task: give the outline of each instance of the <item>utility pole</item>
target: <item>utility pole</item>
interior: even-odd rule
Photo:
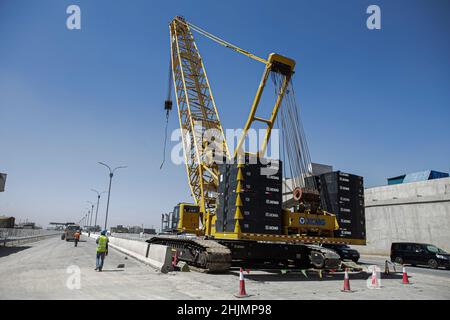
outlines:
[[[90,216],[89,223],[90,228],[92,228],[92,221],[93,211],[95,204],[90,201],[86,201],[86,202],[91,204],[91,208],[90,212],[91,212]]]
[[[90,190],[97,193],[97,202],[95,218],[94,226],[96,229],[97,223],[97,218],[99,206],[99,202],[102,194],[107,192],[105,191],[101,192],[101,193],[94,189],[92,189]]]
[[[100,164],[107,167],[109,170],[109,179],[110,177],[109,184],[108,196],[106,214],[104,228],[106,231],[107,227],[107,223],[109,208],[110,195],[111,189],[112,179],[116,170],[122,168],[127,168],[127,166],[120,166],[113,169],[111,169],[111,167],[104,163],[100,162],[97,162]]]

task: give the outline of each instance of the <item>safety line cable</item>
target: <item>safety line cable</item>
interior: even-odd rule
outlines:
[[[166,110],[166,114],[165,133],[163,151],[163,160],[160,166],[160,170],[161,170],[165,162],[165,158],[167,141],[168,125],[169,115],[170,109],[165,106]],[[167,104],[169,101],[171,104],[172,92],[172,72],[171,59],[169,59],[169,63],[168,82],[168,87],[167,98],[165,103]]]

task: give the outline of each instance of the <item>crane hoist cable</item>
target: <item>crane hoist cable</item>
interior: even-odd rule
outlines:
[[[178,20],[177,21],[186,25],[193,30],[212,40],[217,43],[224,46],[237,52],[245,55],[257,61],[261,62],[268,65],[268,61],[255,55],[232,44],[210,33],[191,23],[187,21],[178,18],[178,17],[174,19]]]
[[[294,87],[291,78],[290,80],[280,109],[279,126],[282,132],[281,136],[283,165],[288,164],[290,176],[292,180],[292,189],[299,188],[305,188],[311,190],[317,190],[315,179],[305,179],[312,176],[312,168],[311,159],[307,142],[300,115],[298,106],[295,99]],[[272,74],[272,80],[274,84],[276,93],[281,90],[281,79],[279,74]]]
[[[165,162],[165,158],[167,141],[168,126],[169,114],[172,108],[172,82],[173,84],[172,77],[172,70],[171,61],[169,58],[169,62],[168,83],[168,90],[167,95],[164,106],[166,113],[165,134],[164,139],[163,156],[163,160],[160,166],[161,170]]]

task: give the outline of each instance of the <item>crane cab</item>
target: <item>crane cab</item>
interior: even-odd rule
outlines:
[[[198,205],[185,203],[179,203],[174,209],[172,218],[173,224],[179,232],[192,233],[199,233],[200,208]]]

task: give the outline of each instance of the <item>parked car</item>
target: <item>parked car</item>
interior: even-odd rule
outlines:
[[[341,260],[351,260],[355,262],[359,260],[360,256],[359,252],[356,250],[351,248],[347,245],[343,244],[323,244],[322,246],[326,248],[328,248],[334,251],[340,256]]]
[[[403,243],[397,242],[391,244],[391,253],[390,255],[391,261],[400,264],[422,265],[426,265],[431,268],[435,269],[439,267],[444,267],[450,270],[450,254],[443,250],[435,246],[430,244],[416,243]]]

